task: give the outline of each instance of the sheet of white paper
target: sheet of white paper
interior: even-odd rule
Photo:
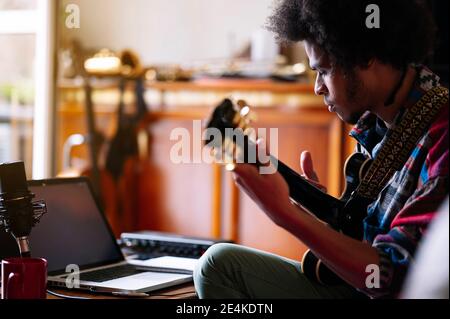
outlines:
[[[162,256],[164,257],[159,257],[146,260],[129,260],[129,263],[140,266],[155,267],[161,268],[180,269],[193,271],[199,259],[186,258],[182,257],[166,256]]]

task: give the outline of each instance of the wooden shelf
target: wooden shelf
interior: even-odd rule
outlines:
[[[281,82],[270,80],[260,79],[212,79],[206,78],[191,81],[179,82],[164,82],[146,81],[146,88],[164,91],[253,91],[270,92],[276,94],[314,94],[314,85],[310,83],[294,82]],[[99,81],[93,82],[92,87],[99,90],[108,90],[117,88],[117,81],[111,81]],[[82,89],[82,85],[78,82],[74,81],[64,81],[57,86],[62,90],[75,90]]]
[[[269,92],[277,94],[314,94],[314,85],[307,83],[278,82],[270,80],[228,79],[200,79],[190,82],[148,82],[146,87],[153,89],[168,91],[178,91],[182,90],[203,91],[209,90],[220,91],[260,91]]]

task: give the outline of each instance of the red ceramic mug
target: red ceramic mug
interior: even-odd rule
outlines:
[[[47,260],[40,258],[6,258],[2,260],[1,268],[2,272],[2,299],[46,299],[47,274]]]

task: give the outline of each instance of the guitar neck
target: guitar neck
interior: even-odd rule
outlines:
[[[272,163],[277,163],[277,170],[283,177],[289,186],[290,198],[307,210],[323,221],[331,225],[337,225],[337,218],[341,209],[344,207],[344,203],[338,199],[327,194],[309,182],[282,162],[272,156],[271,157]]]
[[[289,186],[290,198],[298,204],[323,221],[333,226],[337,226],[337,221],[339,213],[343,208],[345,203],[338,199],[325,193],[317,187],[309,182],[303,177],[275,157],[270,154],[270,161],[277,169]],[[247,140],[248,147],[255,149],[255,145],[252,141]]]

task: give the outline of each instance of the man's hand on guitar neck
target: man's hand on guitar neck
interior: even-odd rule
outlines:
[[[282,227],[290,217],[282,212],[290,213],[292,212],[289,208],[292,204],[289,197],[289,189],[288,185],[282,176],[274,168],[275,174],[260,174],[256,166],[248,164],[236,164],[233,172],[233,176],[237,184],[266,214],[270,218],[278,225]],[[316,176],[313,170],[312,162],[310,156],[306,155],[305,159],[301,161],[305,164],[306,171],[304,175],[315,185],[324,189],[324,187],[309,178]],[[265,141],[260,138],[257,142],[258,154],[265,151]]]
[[[276,224],[282,227],[290,220],[290,216],[283,214],[283,212],[291,212],[290,206],[294,205],[289,198],[289,188],[283,177],[277,172],[273,174],[260,174],[256,166],[248,164],[236,164],[233,173],[233,177],[238,185]],[[300,157],[300,168],[303,173],[302,176],[314,185],[326,193],[327,191],[326,187],[320,184],[316,173],[313,166],[311,155],[308,151],[303,151]],[[257,145],[257,153],[264,153],[266,149],[265,140],[258,138]],[[303,210],[300,206],[295,205],[298,209]]]

